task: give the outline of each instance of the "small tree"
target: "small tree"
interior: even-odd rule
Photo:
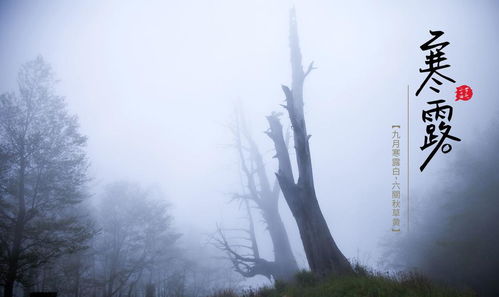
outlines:
[[[98,262],[101,266],[99,270],[104,291],[102,295],[106,297],[121,296],[127,291],[129,295],[135,291],[145,289],[147,285],[154,288],[153,277],[159,268],[169,266],[172,259],[180,256],[174,250],[174,244],[181,235],[173,232],[172,221],[168,204],[158,199],[153,199],[150,192],[142,190],[138,185],[124,182],[118,182],[107,186],[100,201],[99,214],[99,222],[103,232],[96,238],[96,245]]]
[[[22,66],[18,76],[18,94],[8,93],[1,95],[0,100],[0,241],[1,248],[0,259],[0,276],[3,283],[5,297],[11,297],[16,282],[29,286],[29,271],[66,253],[74,252],[85,247],[85,243],[93,234],[91,226],[87,221],[79,206],[85,196],[87,162],[84,149],[87,139],[79,133],[77,118],[68,114],[63,98],[53,94],[55,82],[51,68],[42,58],[38,57]]]

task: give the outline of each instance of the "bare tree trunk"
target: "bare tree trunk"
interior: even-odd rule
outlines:
[[[273,244],[274,252],[274,264],[275,262],[274,277],[277,280],[285,280],[283,281],[291,280],[294,274],[298,272],[298,267],[290,246],[289,239],[283,223],[277,209],[262,209],[262,213],[265,221]]]
[[[24,182],[25,178],[26,162],[23,150],[22,152],[20,163],[19,184],[17,196],[18,196],[18,212],[13,232],[14,239],[12,248],[10,252],[8,267],[4,289],[4,297],[12,297],[13,295],[14,284],[17,279],[17,273],[22,241],[24,234],[24,230],[26,214],[25,195]]]
[[[155,285],[152,283],[150,283],[146,285],[146,292],[145,297],[155,297]]]
[[[106,297],[112,297],[113,293],[114,281],[114,270],[112,270],[110,279],[108,280],[107,285],[106,293]]]
[[[292,126],[299,176],[298,180],[295,184],[289,155],[283,135],[283,129],[277,114],[273,114],[267,118],[270,128],[267,133],[274,143],[276,151],[276,156],[279,162],[279,169],[276,175],[286,200],[296,221],[310,268],[316,275],[323,276],[329,274],[340,274],[351,273],[352,269],[348,261],[336,245],[320,209],[315,192],[309,144],[310,137],[307,133],[303,109],[303,86],[306,76],[314,69],[312,62],[305,73],[303,69],[299,46],[296,21],[294,10],[292,10],[290,17],[290,40],[292,75],[292,90],[285,86],[282,87],[286,97],[286,107]]]
[[[244,182],[247,194],[243,195],[236,195],[236,197],[242,199],[247,210],[249,223],[249,230],[247,230],[249,236],[251,257],[240,257],[227,241],[224,234],[219,229],[219,247],[229,253],[229,256],[232,260],[236,271],[246,277],[251,277],[259,274],[265,276],[270,279],[287,281],[291,279],[298,270],[297,264],[293,254],[287,233],[279,212],[278,204],[280,193],[280,188],[276,179],[271,188],[261,153],[246,127],[242,112],[238,111],[234,133],[236,140],[236,147],[239,155]],[[270,261],[260,258],[255,234],[253,217],[251,211],[250,202],[254,203],[260,211],[270,236],[272,242],[274,254],[274,261]]]
[[[242,131],[249,145],[250,155],[250,160],[254,163],[255,171],[259,184],[259,190],[254,187],[248,187],[251,199],[255,202],[257,206],[260,210],[270,236],[274,250],[274,262],[276,267],[274,269],[274,278],[280,280],[290,280],[298,270],[297,264],[291,248],[287,232],[281,218],[279,211],[279,202],[280,190],[277,178],[271,188],[262,156],[257,146],[246,127],[243,119],[242,122]],[[251,173],[246,172],[247,179],[252,178]]]
[[[80,297],[80,287],[82,268],[82,259],[81,254],[77,254],[76,257],[77,264],[76,275],[75,285],[74,292],[74,297]]]

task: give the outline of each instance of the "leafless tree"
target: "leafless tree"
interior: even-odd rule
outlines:
[[[274,113],[267,117],[270,128],[267,133],[272,140],[274,144],[279,165],[276,175],[285,198],[296,221],[310,268],[316,275],[323,276],[329,274],[343,274],[352,272],[351,265],[336,245],[321,211],[315,192],[309,143],[310,135],[307,134],[303,108],[303,90],[304,80],[314,68],[312,61],[306,71],[303,70],[297,30],[296,18],[294,8],[290,14],[290,34],[289,38],[291,54],[292,82],[292,87],[282,86],[286,98],[284,107],[287,111],[292,127],[298,170],[298,179],[295,183],[289,154],[283,134],[283,128],[278,115]]]
[[[280,187],[276,179],[271,187],[262,155],[248,129],[242,112],[239,107],[236,111],[235,127],[232,129],[235,140],[235,147],[239,156],[244,194],[237,194],[233,197],[242,203],[246,211],[248,220],[248,229],[242,231],[247,234],[246,241],[250,244],[237,246],[229,242],[223,230],[219,227],[217,241],[219,248],[226,251],[236,271],[247,278],[257,275],[263,275],[270,279],[289,280],[299,270],[292,252],[287,233],[279,212]],[[274,253],[273,262],[260,257],[255,232],[254,220],[252,210],[253,204],[259,210],[271,239]],[[248,254],[244,257],[239,250],[243,249]]]

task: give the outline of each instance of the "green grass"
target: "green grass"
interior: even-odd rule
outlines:
[[[277,282],[274,287],[265,287],[261,288],[256,291],[247,291],[242,294],[238,295],[233,292],[226,291],[222,294],[216,294],[212,297],[325,297],[474,297],[477,295],[471,291],[459,290],[450,287],[435,283],[420,275],[415,273],[407,274],[400,274],[396,276],[389,276],[367,271],[364,268],[356,267],[356,274],[348,276],[334,277],[324,280],[319,280],[313,276],[310,272],[302,271],[296,275],[295,280],[292,284],[288,284]]]

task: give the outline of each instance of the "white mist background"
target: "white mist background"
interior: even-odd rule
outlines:
[[[59,79],[58,93],[66,97],[71,111],[79,116],[82,132],[89,137],[88,152],[91,163],[92,192],[97,195],[104,184],[117,180],[130,180],[161,189],[172,204],[176,225],[190,243],[206,244],[206,236],[214,232],[217,222],[227,227],[244,224],[244,212],[228,202],[231,194],[240,190],[237,156],[230,147],[232,140],[228,125],[232,121],[235,102],[242,102],[255,137],[265,155],[269,173],[276,168],[271,141],[263,133],[267,128],[266,115],[283,109],[279,106],[284,98],[279,85],[290,83],[288,36],[289,7],[296,6],[304,67],[312,60],[318,68],[308,78],[305,85],[305,106],[318,199],[336,242],[347,257],[375,266],[384,261],[384,244],[397,234],[391,233],[391,124],[402,124],[402,171],[406,171],[406,87],[411,87],[411,191],[413,204],[423,200],[434,184],[446,182],[446,171],[455,151],[483,144],[488,126],[496,113],[496,81],[499,76],[497,4],[493,1],[376,1],[280,1],[189,0],[181,1],[6,1],[0,2],[0,88],[2,92],[16,90],[16,72],[22,63],[41,55],[51,64]],[[471,85],[475,94],[471,101],[454,103],[453,133],[462,139],[448,155],[438,154],[422,175],[417,169],[427,154],[419,151],[425,129],[419,117],[430,92],[414,98],[414,92],[425,77],[417,72],[424,64],[424,53],[418,47],[430,38],[428,30],[442,30],[450,44],[445,50],[451,67],[447,74],[462,84]],[[294,221],[282,198],[281,208],[299,264],[305,268],[306,260]],[[406,209],[405,178],[403,174],[402,208]],[[265,256],[271,257],[272,249],[268,245],[263,248]],[[453,102],[450,90],[444,99]],[[259,236],[266,236],[262,228]]]

